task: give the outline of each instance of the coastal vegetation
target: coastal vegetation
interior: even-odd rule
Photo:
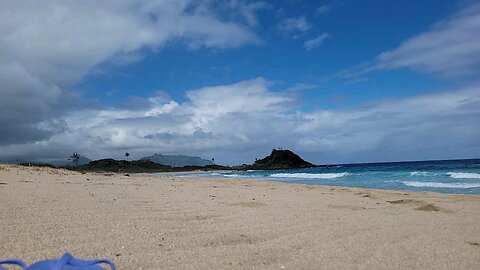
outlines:
[[[78,165],[79,154],[75,153],[70,158],[73,162],[73,164],[61,167],[64,168],[77,171],[90,172],[112,172],[135,173],[175,172],[188,171],[202,171],[225,170],[264,170],[287,169],[293,169],[314,167],[317,166],[304,160],[301,157],[289,150],[278,149],[273,149],[271,154],[262,159],[256,159],[252,165],[244,164],[240,166],[225,166],[214,164],[212,158],[212,162],[206,161],[207,165],[197,165],[175,166],[167,165],[152,161],[149,158],[162,156],[156,155],[138,160],[117,160],[109,158],[91,161],[88,164]],[[28,163],[31,166],[36,163]]]

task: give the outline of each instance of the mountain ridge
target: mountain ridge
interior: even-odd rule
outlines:
[[[156,163],[170,166],[174,167],[195,166],[200,166],[215,165],[212,161],[201,158],[197,156],[177,155],[166,155],[155,153],[155,154],[141,158],[140,160],[149,160]]]

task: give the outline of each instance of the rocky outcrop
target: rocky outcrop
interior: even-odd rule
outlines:
[[[262,159],[256,161],[253,165],[249,166],[249,169],[265,170],[286,169],[291,169],[304,168],[315,167],[315,165],[304,160],[301,157],[289,150],[278,150],[274,149],[269,156]]]

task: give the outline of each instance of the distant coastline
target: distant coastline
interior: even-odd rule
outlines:
[[[182,156],[171,156],[165,155],[162,157],[175,157],[190,158],[197,162],[209,164],[207,165],[197,165],[175,166],[160,163],[154,159],[155,155],[131,161],[124,160],[106,159],[101,159],[92,161],[86,158],[81,157],[84,161],[81,165],[75,166],[73,163],[57,165],[46,162],[24,162],[19,164],[25,166],[33,166],[59,168],[63,168],[76,171],[95,172],[155,173],[168,172],[220,171],[270,170],[283,170],[309,168],[335,168],[342,167],[349,168],[369,166],[373,167],[376,166],[423,165],[459,164],[476,164],[480,163],[480,158],[468,159],[425,160],[411,161],[398,161],[376,162],[354,163],[315,164],[305,161],[299,156],[289,150],[278,150],[274,149],[271,154],[263,159],[257,160],[251,165],[246,164],[233,166],[226,166],[215,164],[212,162],[198,157]],[[279,157],[278,155],[285,155]]]

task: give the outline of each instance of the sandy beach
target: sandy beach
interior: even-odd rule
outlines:
[[[113,260],[118,269],[480,269],[480,195],[456,195],[317,186],[234,179],[198,179],[185,177],[108,174],[83,174],[65,170],[7,165],[0,165],[0,259],[20,258],[29,263],[42,259],[59,257],[65,250],[81,258],[99,257]]]

